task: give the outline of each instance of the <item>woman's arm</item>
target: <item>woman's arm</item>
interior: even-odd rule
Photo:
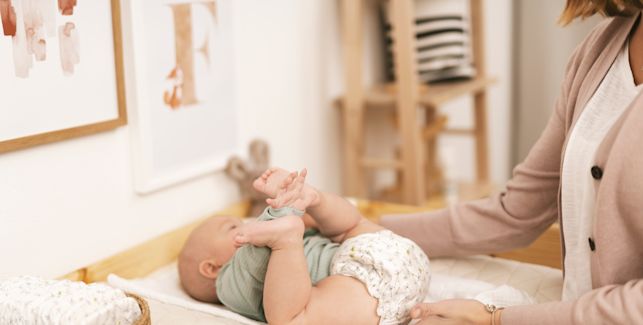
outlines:
[[[380,221],[381,225],[399,234],[415,241],[430,257],[441,256],[455,256],[504,251],[526,246],[534,240],[556,220],[558,214],[557,205],[561,154],[566,131],[564,110],[567,101],[566,92],[564,88],[554,113],[551,117],[545,130],[524,161],[514,169],[513,177],[508,183],[504,192],[487,199],[458,204],[437,212],[401,215],[383,216]]]
[[[623,285],[615,285],[607,286],[590,291],[576,300],[567,302],[553,302],[533,305],[517,306],[508,307],[496,313],[495,324],[510,325],[531,325],[564,324],[578,325],[587,324],[643,324],[643,279],[634,279]],[[421,320],[417,325],[424,325],[448,323],[452,324],[491,325],[491,315],[485,308],[483,304],[474,300],[460,299],[453,299],[432,303],[425,303],[417,305],[411,312],[412,317]]]
[[[430,257],[441,256],[456,256],[505,251],[527,246],[532,242],[557,219],[561,160],[565,138],[574,115],[574,110],[584,76],[590,68],[589,62],[583,61],[588,51],[597,50],[592,48],[597,37],[604,37],[603,32],[607,26],[608,21],[600,25],[577,47],[569,60],[559,96],[552,115],[544,131],[523,162],[514,169],[512,179],[507,183],[505,191],[490,198],[476,201],[458,204],[447,209],[435,212],[404,215],[385,216],[380,220],[381,225],[413,240],[421,246]]]
[[[576,300],[565,302],[556,302],[534,305],[509,307],[502,312],[502,325],[515,324],[594,324],[643,324],[643,279],[634,279],[622,285],[611,285],[595,289],[588,292]]]

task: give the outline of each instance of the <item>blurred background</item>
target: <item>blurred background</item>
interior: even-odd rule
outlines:
[[[237,114],[233,120],[205,120],[219,139],[234,141],[234,152],[239,158],[242,172],[258,166],[247,146],[257,138],[267,143],[270,165],[291,169],[309,169],[308,181],[320,189],[358,197],[430,206],[433,198],[457,200],[481,197],[502,189],[514,166],[525,157],[547,122],[557,96],[567,60],[574,48],[601,19],[590,19],[562,28],[556,23],[565,1],[498,0],[470,1],[417,0],[410,3],[413,10],[405,13],[403,1],[347,0],[228,0],[231,44],[234,104],[228,107]],[[141,11],[130,8],[130,2],[121,0],[128,124],[108,131],[0,154],[0,276],[28,273],[54,277],[99,260],[209,214],[242,199],[241,182],[224,164],[145,191],[137,186],[139,154],[146,150],[132,134],[145,127],[140,88],[141,74],[131,77],[140,54],[127,50],[160,36],[127,32],[141,17]],[[456,44],[451,52],[432,51],[440,48],[439,41]],[[445,29],[455,35],[453,40],[439,38]],[[0,60],[9,59],[12,55],[1,47]],[[406,38],[395,38],[405,28],[411,32]],[[13,84],[7,79],[0,79],[3,90]],[[229,131],[225,125],[231,123],[237,125]],[[194,146],[204,146],[204,141],[195,141]],[[395,28],[396,20],[405,27]],[[434,17],[441,12],[443,20]]]

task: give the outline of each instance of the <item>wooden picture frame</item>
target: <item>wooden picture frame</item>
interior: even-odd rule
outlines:
[[[78,41],[79,57],[75,71],[70,75],[66,75],[65,67],[59,67],[56,59],[62,60],[60,33],[46,36],[41,35],[46,43],[46,58],[43,62],[35,61],[28,70],[29,77],[20,78],[9,69],[0,69],[0,88],[17,89],[16,94],[20,93],[20,85],[28,84],[33,76],[35,86],[51,85],[40,94],[44,97],[61,90],[65,83],[77,78],[75,85],[82,84],[82,91],[111,84],[97,101],[96,106],[101,106],[103,117],[87,116],[88,122],[67,120],[55,126],[49,125],[45,131],[35,128],[32,132],[15,137],[2,133],[3,129],[25,130],[30,128],[29,122],[18,125],[9,117],[20,115],[8,111],[22,109],[20,105],[0,105],[0,120],[4,120],[6,124],[0,123],[0,154],[21,149],[110,130],[127,124],[127,120],[123,60],[120,0],[107,0],[73,3],[72,14],[62,13],[62,9],[54,7],[59,1],[49,0],[54,5],[46,4],[47,9],[58,9],[56,13],[50,14],[54,21],[56,29],[61,28],[61,23],[76,22]],[[14,37],[0,33],[0,52],[12,53],[6,50],[16,43]],[[64,110],[65,103],[57,100],[50,100],[45,110],[59,110],[61,115],[74,116]],[[92,50],[99,41],[105,46],[101,49],[113,47],[113,61],[110,52],[100,52],[91,59]],[[102,78],[82,78],[86,76],[107,69],[111,70],[109,64],[113,62],[113,76],[107,75]],[[7,1],[16,15],[24,14],[22,5],[18,0]],[[9,103],[22,101],[25,96],[12,98],[10,93]],[[4,56],[0,54],[0,61],[4,61],[5,67],[12,56]],[[95,70],[84,72],[87,65],[93,65]],[[104,42],[109,37],[102,38],[111,32],[112,42]],[[16,26],[20,26],[24,19],[13,17],[17,21]],[[4,91],[3,101],[7,103],[7,94],[12,92]],[[106,8],[111,10],[111,18],[105,15]],[[92,108],[91,102],[85,102],[86,107]],[[6,30],[6,11],[3,21]],[[24,122],[25,117],[15,118]],[[30,107],[38,106],[33,104],[24,104]],[[40,25],[41,29],[45,30],[47,26]],[[111,26],[107,26],[107,22],[111,22]],[[95,84],[90,82],[100,80]],[[101,67],[96,65],[108,65]]]
[[[137,193],[146,194],[167,188],[186,181],[222,170],[230,156],[240,154],[239,116],[236,105],[235,36],[234,28],[235,10],[234,0],[130,0],[124,2],[124,15],[137,19],[125,19],[124,31],[128,93],[132,153],[134,165],[134,183]]]

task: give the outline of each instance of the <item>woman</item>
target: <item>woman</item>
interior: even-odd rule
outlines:
[[[431,256],[454,256],[495,252],[527,246],[558,219],[561,225],[565,275],[562,302],[509,307],[491,312],[480,303],[472,300],[450,300],[416,306],[412,313],[423,325],[434,324],[643,324],[643,45],[642,0],[568,0],[560,22],[566,24],[578,17],[587,17],[597,13],[613,17],[601,23],[577,48],[569,61],[560,97],[545,130],[524,161],[516,167],[505,192],[489,199],[457,205],[436,213],[383,217],[382,225],[414,240]]]

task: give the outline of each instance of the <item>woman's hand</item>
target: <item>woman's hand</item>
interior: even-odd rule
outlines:
[[[448,324],[491,325],[491,315],[483,304],[475,300],[461,299],[451,299],[433,303],[422,303],[417,305],[411,309],[411,318],[421,320],[415,325]]]

